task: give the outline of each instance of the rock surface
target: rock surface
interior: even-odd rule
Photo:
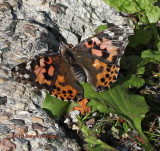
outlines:
[[[130,22],[127,17],[122,17],[112,8],[107,5],[101,0],[59,0],[55,1],[51,0],[40,0],[36,1],[30,0],[0,0],[0,75],[0,146],[1,150],[7,149],[11,149],[19,151],[40,150],[68,151],[75,150],[80,150],[80,147],[76,141],[68,138],[64,132],[63,128],[56,124],[54,119],[49,118],[45,112],[40,108],[45,96],[44,91],[39,92],[37,89],[27,85],[18,84],[12,79],[10,71],[14,66],[41,53],[48,52],[57,52],[61,42],[66,41],[75,45],[80,41],[93,34],[95,29],[100,25],[105,24],[115,24],[115,25],[128,23]],[[55,137],[53,142],[48,142],[48,138]]]

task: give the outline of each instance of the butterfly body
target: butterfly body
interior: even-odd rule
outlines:
[[[100,92],[108,89],[111,85],[116,79],[119,71],[120,60],[128,43],[128,36],[133,34],[133,28],[123,25],[125,26],[117,26],[110,28],[91,37],[83,41],[79,44],[73,48],[68,45],[63,45],[60,54],[46,55],[34,58],[34,59],[27,62],[24,62],[13,68],[12,71],[13,76],[18,82],[29,83],[33,86],[48,90],[51,94],[62,100],[75,101],[83,98],[83,90],[79,83],[80,82],[89,82],[96,91]]]

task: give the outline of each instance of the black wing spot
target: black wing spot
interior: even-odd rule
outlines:
[[[60,91],[61,90],[58,86],[57,89],[57,91]]]
[[[72,94],[72,90],[68,90],[68,93],[71,94]]]
[[[104,75],[107,77],[105,78],[109,78],[109,74]]]
[[[107,71],[110,72],[110,68],[107,68]]]
[[[112,62],[116,62],[117,58],[117,56],[113,56],[112,58]]]
[[[88,45],[92,45],[93,41],[91,40],[87,41],[88,43]]]
[[[67,96],[67,100],[70,101],[72,99],[68,97]]]
[[[110,68],[113,66],[110,64],[107,66]]]
[[[96,92],[98,92],[102,90],[102,86],[98,86],[96,90],[98,91]]]
[[[44,59],[47,63],[49,60],[49,58],[48,57],[44,57]]]
[[[64,90],[61,92],[64,94],[66,94],[66,91]]]
[[[64,101],[64,99],[65,98],[61,97],[61,100]]]
[[[115,76],[114,75],[113,80],[116,80],[118,78]]]
[[[103,56],[101,56],[105,59],[107,59],[109,57],[109,53],[107,52],[103,52]],[[106,51],[106,50],[105,49],[105,51]]]
[[[101,82],[105,82],[105,78],[101,78],[101,80],[100,78]]]
[[[109,82],[105,82],[105,85],[109,84],[107,83]]]
[[[99,45],[95,45],[94,48],[95,49],[96,49],[100,50],[100,46]]]

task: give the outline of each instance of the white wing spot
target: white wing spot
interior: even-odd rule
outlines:
[[[30,63],[31,62],[27,63],[26,67],[24,67],[28,70],[31,69]]]
[[[29,78],[29,75],[28,74],[24,74],[24,78]]]
[[[115,35],[114,32],[112,32],[108,33],[109,36],[113,37]]]
[[[123,36],[121,36],[117,39],[120,41],[124,40],[123,39]]]
[[[17,70],[20,68],[17,66],[14,68]]]

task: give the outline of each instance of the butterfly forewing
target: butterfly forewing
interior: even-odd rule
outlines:
[[[83,97],[82,89],[75,78],[69,66],[64,60],[62,56],[58,54],[54,54],[56,55],[49,55],[37,57],[37,58],[27,62],[24,62],[20,64],[12,69],[12,74],[16,81],[25,83],[26,84],[28,83],[39,88],[48,90],[51,94],[62,100],[75,101]]]
[[[129,26],[123,25],[119,25],[121,26],[115,26],[97,34],[83,41],[79,44],[73,49],[73,52],[78,59],[77,59],[80,64],[82,64],[84,68],[87,73],[88,77],[87,76],[87,81],[91,83],[92,87],[97,91],[103,91],[109,88],[113,82],[115,82],[116,79],[119,71],[120,66],[119,68],[120,63],[119,62],[125,50],[128,43],[128,37],[134,33],[133,29],[134,28]]]

